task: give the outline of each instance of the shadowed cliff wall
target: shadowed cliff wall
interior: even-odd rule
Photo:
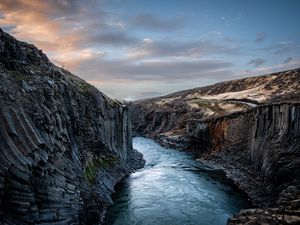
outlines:
[[[141,155],[132,150],[130,122],[127,107],[104,95],[95,88],[67,71],[53,65],[43,53],[31,45],[18,41],[0,30],[0,224],[99,224],[103,217],[106,207],[111,204],[110,194],[113,190],[114,184],[124,176],[141,166]]]
[[[278,183],[292,179],[297,178],[300,170],[300,105],[295,103],[291,104],[287,103],[259,106],[245,113],[236,113],[225,117],[221,117],[202,121],[193,121],[188,125],[189,146],[194,151],[198,150],[201,155],[211,155],[219,152],[226,151],[248,164],[250,163],[255,168],[260,171],[266,178]]]
[[[255,119],[254,124],[251,128],[250,136],[249,140],[250,158],[255,165],[256,168],[262,170],[265,175],[278,183],[294,178],[298,177],[300,173],[300,104],[280,104],[278,105],[274,105],[263,107],[258,107],[255,111]]]

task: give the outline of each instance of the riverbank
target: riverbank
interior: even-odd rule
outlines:
[[[95,182],[93,185],[89,195],[97,195],[97,201],[92,201],[87,204],[87,208],[90,212],[94,211],[94,213],[90,213],[87,219],[86,223],[93,224],[103,224],[105,221],[105,217],[107,212],[107,208],[113,204],[112,195],[115,191],[115,186],[125,177],[144,167],[145,161],[141,153],[133,149],[133,150],[128,151],[127,159],[126,163],[124,163],[98,171],[95,178]]]
[[[299,209],[300,205],[300,187],[296,179],[294,183],[282,184],[276,187],[265,179],[262,176],[247,160],[241,156],[245,153],[236,154],[236,152],[224,151],[217,152],[210,155],[206,154],[201,157],[197,154],[195,159],[212,169],[223,171],[228,181],[235,187],[247,195],[254,208],[244,209],[230,217],[227,224],[231,225],[242,224],[298,224],[300,217]],[[168,148],[172,147],[178,150],[182,150],[183,142],[181,138],[172,138],[171,142],[166,137],[159,135],[155,136],[151,136],[156,142]],[[184,151],[193,152],[184,147]],[[178,145],[176,145],[176,140],[178,140]]]
[[[224,225],[231,214],[238,212],[241,208],[250,207],[246,197],[227,183],[222,173],[194,160],[191,154],[163,147],[150,139],[138,137],[133,139],[133,147],[142,152],[146,161],[145,167],[121,181],[117,186],[117,193],[113,195],[114,205],[108,209],[107,224],[115,224],[130,225],[134,224],[147,225],[155,224],[160,225],[170,224],[175,225],[189,224],[193,225],[197,224],[206,225]]]
[[[164,146],[180,149],[193,153],[198,160],[216,169],[222,170],[233,184],[249,196],[256,210],[244,211],[232,217],[228,224],[243,224],[252,220],[261,223],[266,221],[270,224],[287,224],[300,222],[299,212],[300,206],[300,190],[299,186],[300,158],[299,152],[300,118],[299,103],[281,103],[261,105],[243,111],[231,113],[216,117],[197,119],[191,118],[192,114],[184,118],[190,118],[185,125],[176,122],[176,127],[169,126],[169,131],[162,132],[161,124],[167,125],[170,120],[170,113],[154,112],[152,108],[143,108],[143,103],[138,103],[141,111],[138,121],[143,121],[138,128],[145,136],[152,138]],[[177,121],[175,112],[171,121]],[[273,212],[272,216],[268,216],[270,212]],[[245,215],[249,213],[249,218]]]

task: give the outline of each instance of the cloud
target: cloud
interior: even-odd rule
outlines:
[[[137,63],[135,61],[121,60],[116,60],[110,61],[104,58],[98,58],[96,57],[80,63],[74,70],[76,74],[81,75],[88,81],[97,86],[101,90],[121,99],[136,99],[165,94],[179,90],[199,86],[210,83],[228,79],[233,73],[232,71],[233,65],[229,62],[213,60],[176,61],[157,61]]]
[[[129,15],[118,10],[124,2],[117,0],[111,5],[109,0],[0,0],[0,26],[19,39],[32,43],[43,50],[54,62],[72,71],[115,96],[133,98],[139,96],[147,97],[194,86],[204,85],[216,81],[225,80],[232,76],[235,68],[232,61],[240,65],[247,63],[248,58],[245,52],[249,53],[249,48],[253,49],[253,41],[239,39],[238,36],[224,39],[225,30],[216,28],[203,35],[202,31],[186,29],[183,35],[179,31],[189,25],[187,17],[179,16],[168,17],[162,14],[147,14]],[[282,61],[287,58],[278,68],[289,68],[293,65],[299,66],[299,52],[300,44],[290,42],[281,42],[261,48],[254,49],[257,58],[250,61],[247,65],[253,65],[253,71],[268,71],[269,67],[260,67],[268,60],[272,63],[271,54],[284,54],[282,59],[279,55],[273,57]],[[255,42],[259,43],[265,41],[267,33],[257,33]],[[224,18],[227,22],[231,18]],[[204,19],[203,23],[210,22]]]
[[[257,59],[254,59],[249,62],[248,61],[248,65],[252,65],[256,67],[257,67],[263,64],[268,60],[260,58],[259,58],[255,58]]]
[[[93,47],[93,48],[106,46],[107,45],[111,47],[129,46],[133,44],[138,42],[138,39],[125,30],[122,23],[117,21],[113,22],[110,21],[106,22],[90,21],[90,23],[82,25],[73,31],[74,34],[81,37],[81,41],[77,43],[77,48],[88,47]]]
[[[287,63],[276,64],[271,66],[264,67],[260,67],[253,70],[243,71],[247,73],[244,74],[244,76],[252,76],[255,74],[266,74],[276,72],[293,69],[298,68],[299,68],[300,64],[300,60],[298,57],[297,59],[293,59]]]
[[[135,43],[139,41],[135,38],[136,37],[130,36],[125,32],[121,31],[115,31],[111,32],[99,32],[98,34],[92,35],[89,34],[86,38],[86,42],[81,45],[91,46],[93,47],[106,45],[119,46],[121,45],[126,46],[127,46]]]
[[[37,47],[42,49],[48,54],[57,62],[64,58],[66,67],[71,67],[76,62],[80,61],[80,56],[82,56],[82,60],[86,60],[86,52],[98,54],[99,51],[97,47],[109,46],[117,48],[121,46],[127,46],[136,42],[136,38],[128,33],[124,28],[124,24],[113,14],[102,10],[102,1],[84,0],[86,1],[72,0],[64,0],[60,1],[52,0],[47,1],[33,0],[4,0],[0,2],[0,11],[3,16],[0,19],[0,24],[6,31],[9,30],[11,34],[18,38],[28,42],[34,43]]]
[[[32,42],[45,51],[54,62],[64,66],[68,69],[74,70],[87,79],[101,79],[106,80],[110,79],[141,80],[168,80],[170,77],[175,80],[182,80],[184,75],[191,78],[199,75],[201,70],[202,76],[211,76],[218,70],[222,70],[232,67],[230,63],[219,61],[200,60],[199,56],[220,53],[229,54],[237,49],[220,46],[207,41],[194,40],[190,41],[175,41],[165,40],[153,41],[149,38],[141,40],[127,29],[127,25],[111,12],[104,11],[100,1],[87,0],[83,2],[78,0],[50,1],[28,0],[2,0],[0,4],[0,12],[4,15],[0,19],[0,26],[9,26],[13,35],[23,40]],[[175,30],[184,26],[186,21],[183,17],[163,18],[150,14],[140,14],[133,19],[134,26],[155,30]],[[111,54],[104,49],[105,45],[120,52],[120,47],[125,47],[122,51],[126,58],[114,60],[104,59]],[[167,57],[182,57],[173,61],[167,61]],[[198,60],[186,59],[190,56]],[[130,49],[126,53],[126,48]]]
[[[172,82],[183,81],[187,79],[207,78],[209,77],[222,76],[226,75],[233,64],[228,62],[215,60],[210,60],[178,61],[174,60],[170,61],[155,61],[135,63],[135,61],[122,60],[116,61],[110,61],[95,57],[95,58],[82,62],[75,70],[80,74],[84,73],[84,77],[89,80],[107,80],[105,79],[118,80],[143,81],[157,81]]]
[[[281,42],[271,45],[261,48],[258,50],[264,51],[268,51],[273,53],[274,54],[281,54],[294,53],[299,54],[300,46],[300,44],[290,41],[283,41],[285,42]]]
[[[144,39],[139,45],[129,50],[127,56],[132,59],[142,59],[154,57],[195,57],[197,58],[214,54],[240,54],[240,49],[235,46],[219,45],[209,41],[195,40],[184,41],[168,40],[162,40],[154,41],[150,39]]]
[[[288,63],[292,61],[294,59],[291,57],[287,58],[283,63]]]
[[[96,51],[88,49],[79,49],[75,51],[77,52],[68,52],[68,51],[63,53],[54,55],[51,57],[54,62],[55,63],[59,65],[64,67],[65,69],[72,70],[78,66],[82,62],[90,60],[94,58],[104,58],[107,54],[106,52],[100,51]]]
[[[169,19],[163,18],[159,16],[153,14],[147,13],[143,13],[145,14],[140,14],[133,18],[132,23],[133,25],[137,27],[161,32],[161,31],[166,32],[177,30],[184,27],[186,20],[184,17],[177,17]]]
[[[55,52],[59,53],[67,51],[74,51],[76,43],[81,40],[80,36],[76,34],[70,29],[64,29],[64,23],[53,18],[56,16],[60,16],[58,10],[63,1],[57,1],[17,0],[7,1],[9,0],[0,1],[0,10],[3,16],[0,20],[0,25],[5,27],[7,26],[11,26],[10,31],[13,35],[20,39],[33,43],[47,52]]]
[[[264,41],[267,37],[267,34],[263,32],[259,32],[261,33],[257,33],[256,36],[255,42],[259,43],[260,42]]]

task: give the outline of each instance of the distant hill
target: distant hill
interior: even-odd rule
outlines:
[[[175,134],[184,132],[183,128],[189,119],[206,119],[214,117],[227,115],[233,113],[245,111],[257,105],[285,102],[300,102],[300,68],[279,72],[266,75],[228,81],[223,82],[208,86],[185,90],[158,97],[133,101],[134,111],[138,115],[134,121],[134,128],[136,132],[155,132],[159,130],[161,132],[171,132]],[[151,114],[158,116],[169,113],[177,115],[175,120],[169,122],[167,126],[163,123],[160,127],[143,124],[140,119],[144,117],[151,117]],[[169,114],[168,118],[172,117]]]

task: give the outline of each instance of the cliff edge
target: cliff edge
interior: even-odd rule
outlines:
[[[300,90],[300,69],[296,69],[272,74],[224,82],[205,87],[183,91],[156,98],[135,101],[130,105],[133,115],[133,129],[135,134],[147,136],[153,138],[162,145],[175,148],[193,153],[199,162],[224,172],[225,176],[239,189],[247,193],[255,208],[243,210],[229,220],[227,224],[300,224],[300,218]]]
[[[143,166],[142,155],[132,149],[131,134],[131,126],[127,107],[121,103],[108,97],[86,82],[67,71],[52,64],[44,53],[34,46],[17,40],[0,29],[0,224],[6,225],[37,224],[99,224],[103,219],[106,209],[112,202],[110,195],[113,191],[113,187],[122,177]]]

